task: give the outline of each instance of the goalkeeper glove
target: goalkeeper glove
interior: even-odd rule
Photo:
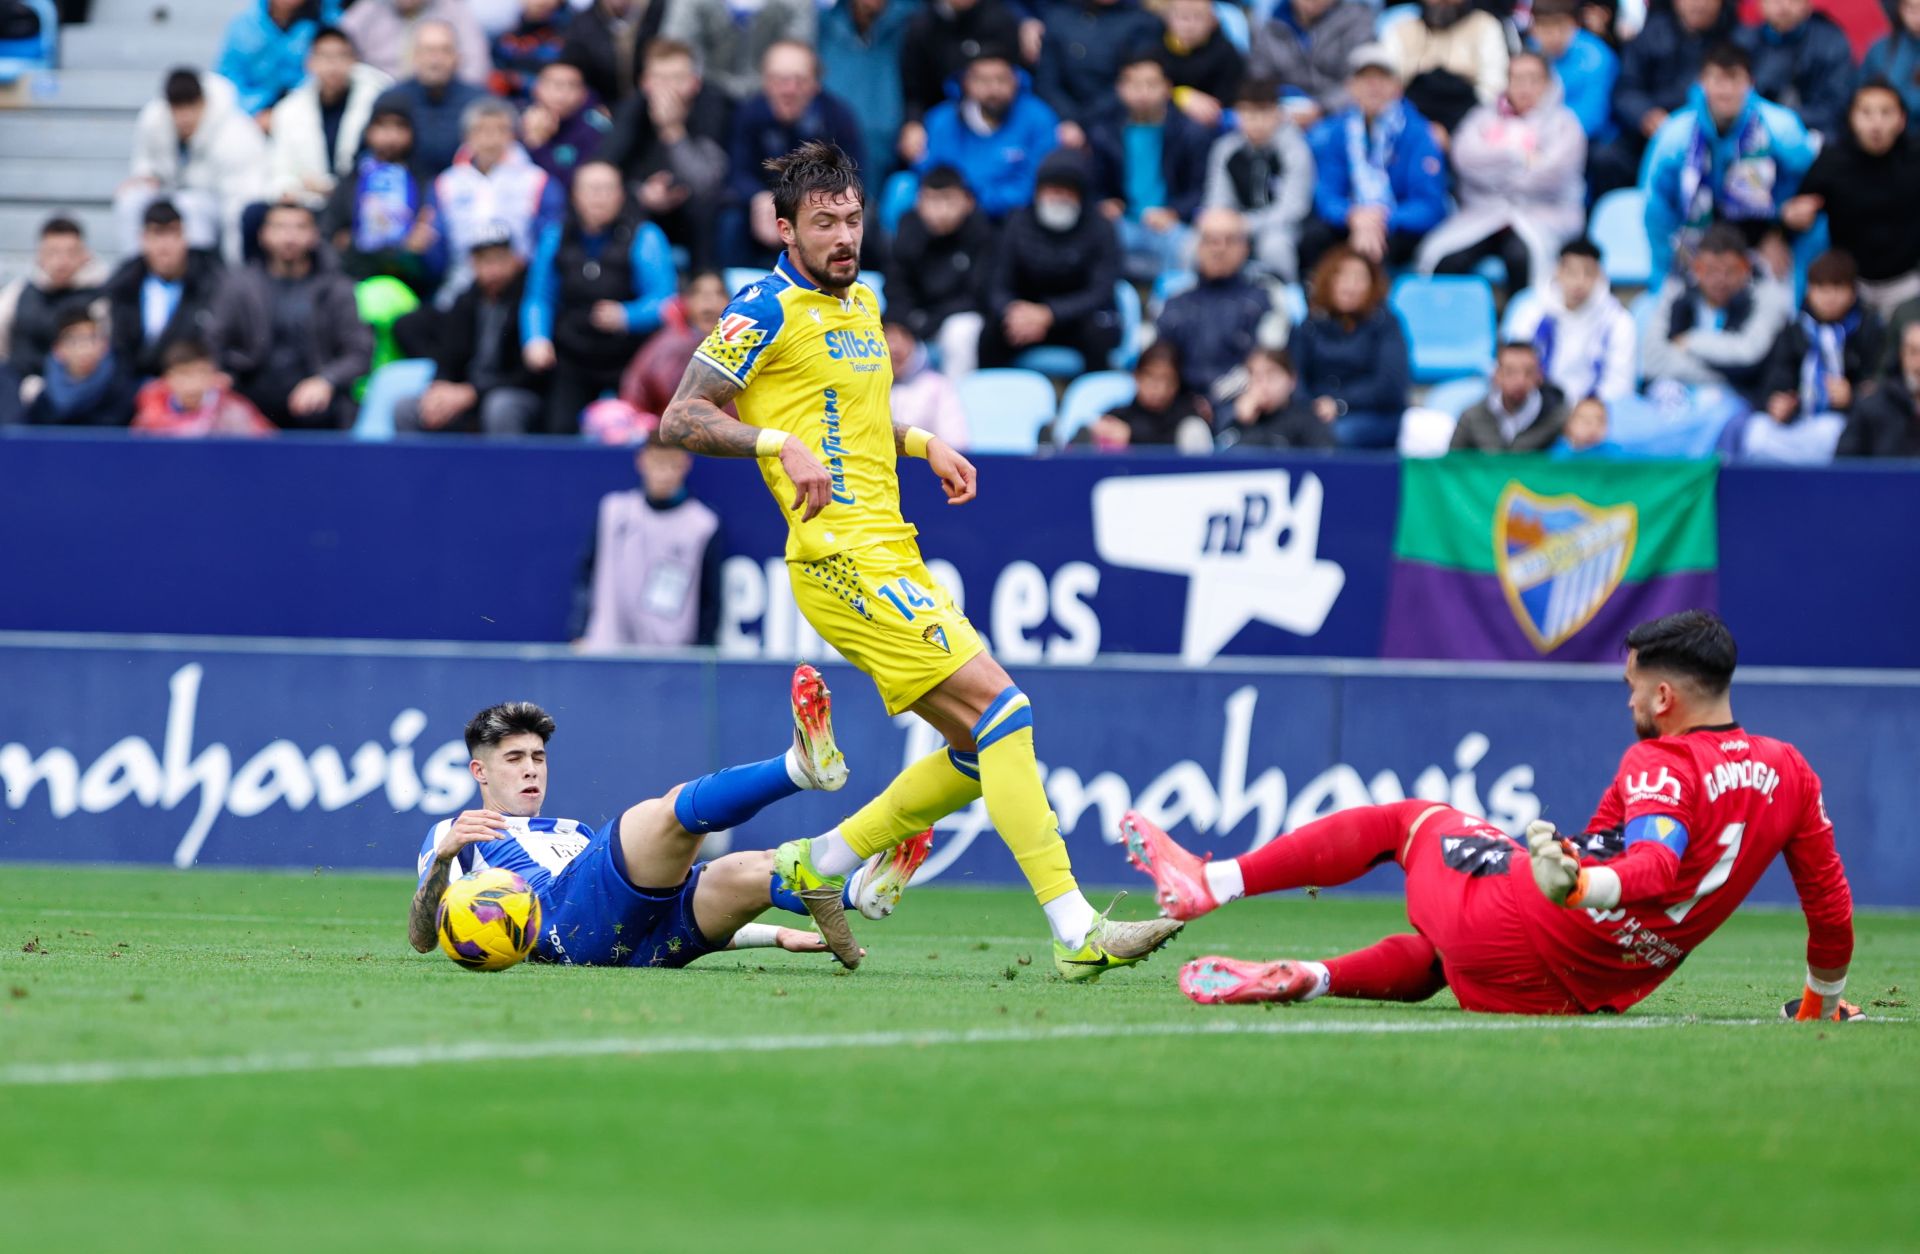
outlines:
[[[1526,834],[1533,876],[1540,893],[1555,904],[1578,908],[1608,909],[1618,905],[1621,890],[1617,873],[1606,867],[1580,867],[1575,845],[1558,834],[1552,823],[1537,819],[1528,825]]]

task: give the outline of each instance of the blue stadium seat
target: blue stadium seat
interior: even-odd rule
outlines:
[[[1636,296],[1627,307],[1635,325],[1637,341],[1641,348],[1641,356],[1636,356],[1635,367],[1636,385],[1645,381],[1640,363],[1644,360],[1644,347],[1655,333],[1654,327],[1658,310],[1659,296],[1657,289],[1649,289]]]
[[[874,270],[861,270],[858,275],[859,281],[875,292],[879,307],[878,312],[884,315],[886,304],[884,273]]]
[[[39,28],[38,35],[29,38],[0,41],[0,83],[12,82],[22,74],[35,70],[56,68],[59,60],[59,19],[53,0],[20,0],[24,5],[36,15]]]
[[[912,171],[897,171],[889,177],[884,185],[880,200],[879,215],[881,226],[890,234],[897,230],[899,222],[912,207],[917,196],[918,178]]]
[[[1119,314],[1121,335],[1118,346],[1111,354],[1108,365],[1113,369],[1130,369],[1139,356],[1143,312],[1138,292],[1129,282],[1122,280],[1116,283],[1116,302]],[[1063,347],[1045,345],[1025,350],[1015,360],[1016,367],[1042,374],[1054,379],[1071,379],[1085,372],[1088,364],[1077,350]]]
[[[1611,283],[1626,285],[1647,285],[1651,280],[1652,257],[1645,219],[1645,194],[1637,187],[1606,192],[1595,204],[1589,226],[1590,235],[1601,251],[1603,271]]]
[[[1465,410],[1488,396],[1490,383],[1488,377],[1480,375],[1469,375],[1449,380],[1435,385],[1419,403],[1425,407],[1443,412],[1457,420]]]
[[[1126,371],[1099,371],[1082,375],[1070,383],[1062,399],[1054,430],[1056,442],[1064,446],[1075,433],[1102,415],[1131,402],[1136,392],[1134,377]]]
[[[1284,284],[1280,291],[1280,303],[1290,322],[1295,325],[1305,321],[1308,314],[1308,302],[1304,287],[1298,282]]]
[[[1223,0],[1216,0],[1213,7],[1222,35],[1244,56],[1250,49],[1250,26],[1247,13],[1239,5]],[[1231,106],[1232,101],[1222,101],[1222,105]]]
[[[422,395],[434,379],[436,367],[431,359],[403,359],[390,362],[378,369],[369,379],[352,432],[353,439],[365,441],[383,441],[392,439],[395,433],[393,412],[400,401]]]
[[[1524,317],[1531,318],[1538,309],[1543,299],[1538,289],[1529,287],[1511,295],[1501,320],[1498,337],[1502,343],[1517,338],[1514,329]]]
[[[1170,299],[1194,287],[1198,280],[1197,274],[1191,269],[1171,269],[1162,271],[1156,276],[1149,304],[1157,317]]]
[[[1055,416],[1055,393],[1049,378],[1029,369],[981,369],[961,378],[956,386],[969,424],[970,450],[988,453],[1031,453],[1037,448],[1039,429]]]
[[[724,281],[730,295],[736,295],[747,286],[766,277],[769,272],[765,267],[727,267],[723,273]]]
[[[1414,382],[1430,383],[1489,371],[1494,354],[1495,316],[1493,293],[1485,280],[1475,276],[1436,276],[1430,277],[1406,276],[1394,282],[1389,302],[1402,321],[1408,338]]]
[[[1375,39],[1381,38],[1389,28],[1402,22],[1417,19],[1420,15],[1420,5],[1413,3],[1393,5],[1382,10],[1375,20]]]

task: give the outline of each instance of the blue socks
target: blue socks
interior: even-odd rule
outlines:
[[[760,762],[732,767],[695,779],[681,788],[674,805],[676,819],[687,832],[698,835],[733,827],[748,820],[766,806],[801,791],[800,786],[791,778],[784,755]]]
[[[770,899],[772,907],[803,916],[809,914],[798,896],[783,887],[777,870],[770,877]],[[856,907],[851,895],[854,885],[853,876],[849,875],[842,895],[843,905],[850,909]]]

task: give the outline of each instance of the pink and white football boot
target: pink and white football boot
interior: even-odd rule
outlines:
[[[1318,990],[1319,980],[1317,973],[1298,961],[1253,962],[1209,955],[1187,963],[1178,974],[1179,987],[1190,1000],[1202,1005],[1271,1002],[1297,1002],[1309,999]]]
[[[1129,811],[1121,821],[1120,827],[1130,862],[1155,881],[1156,899],[1164,915],[1183,921],[1189,921],[1215,910],[1219,904],[1207,883],[1204,872],[1206,860],[1187,851],[1164,832],[1137,812]]]

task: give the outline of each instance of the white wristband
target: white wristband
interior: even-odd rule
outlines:
[[[1809,968],[1806,979],[1806,986],[1808,990],[1824,998],[1840,996],[1843,992],[1848,978],[1844,974],[1836,980],[1826,981],[1816,979]]]
[[[755,923],[742,925],[735,933],[729,947],[735,949],[770,947],[777,947],[779,927]]]
[[[1581,873],[1585,886],[1577,901],[1570,900],[1568,904],[1583,908],[1604,910],[1613,908],[1619,904],[1622,890],[1617,872],[1605,866],[1590,866],[1582,869]]]

